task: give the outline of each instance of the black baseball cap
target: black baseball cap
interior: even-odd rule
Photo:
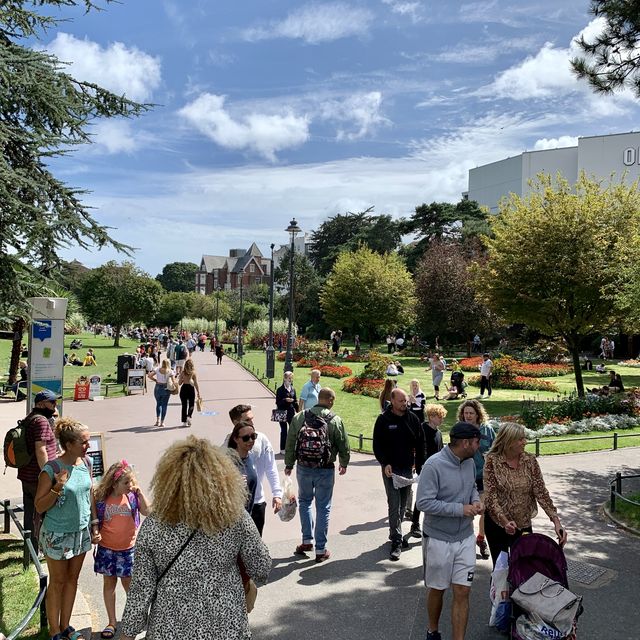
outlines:
[[[457,422],[452,428],[449,435],[451,439],[474,439],[472,438],[485,439],[478,427],[470,423],[464,422]]]

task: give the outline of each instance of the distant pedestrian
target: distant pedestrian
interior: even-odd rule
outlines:
[[[434,396],[436,400],[440,400],[439,394],[441,385],[446,367],[446,363],[439,353],[435,352],[429,359],[431,364],[432,382],[434,390]]]
[[[358,334],[356,334],[354,339],[355,351],[356,355],[359,355],[361,350],[361,343],[360,338]]]
[[[319,393],[321,389],[320,381],[321,373],[317,368],[310,371],[310,380],[305,383],[302,388],[299,399],[299,409],[302,411],[314,407],[318,402]]]
[[[109,639],[115,637],[117,620],[116,613],[116,585],[119,577],[125,593],[129,592],[134,559],[134,546],[141,515],[146,516],[151,512],[146,497],[138,486],[133,470],[125,459],[111,465],[95,490],[96,509],[101,540],[97,546],[94,558],[94,572],[103,575],[103,596],[108,618],[108,623],[101,633],[101,638]]]
[[[186,361],[189,356],[188,350],[183,341],[181,337],[175,347],[174,356],[175,354],[175,372],[179,375]]]
[[[165,358],[161,365],[148,374],[148,378],[152,380],[156,383],[154,389],[154,397],[156,401],[156,419],[155,426],[160,426],[164,428],[169,399],[171,395],[167,385],[170,380],[173,384],[177,384],[174,373],[171,368],[170,361]]]
[[[222,360],[224,353],[224,346],[221,342],[217,342],[215,348],[216,360],[216,364],[218,365],[222,365]]]
[[[480,367],[480,398],[483,398],[486,389],[488,397],[490,397],[492,393],[491,380],[493,366],[493,362],[491,361],[489,353],[483,353],[483,361]]]
[[[335,475],[335,459],[339,460],[338,474],[342,476],[346,473],[350,458],[350,447],[342,419],[331,411],[335,401],[335,392],[329,388],[322,388],[319,393],[317,404],[310,409],[299,413],[293,419],[287,438],[285,458],[285,474],[289,476],[297,462],[298,501],[302,532],[302,543],[296,547],[295,554],[304,555],[313,550],[315,541],[315,560],[318,564],[330,558],[330,553],[326,546]],[[311,504],[315,500],[316,518],[314,527]]]
[[[296,393],[293,383],[293,372],[288,371],[283,374],[283,383],[276,391],[276,408],[281,411],[286,411],[286,421],[280,421],[280,454],[284,455],[285,451],[288,427],[291,423],[294,416],[298,411],[298,405]]]
[[[201,396],[195,366],[191,357],[186,362],[178,378],[178,382],[180,386],[179,396],[181,401],[181,419],[183,427],[191,426],[191,423],[196,397],[200,400]]]

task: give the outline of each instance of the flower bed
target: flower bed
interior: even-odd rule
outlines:
[[[321,375],[334,378],[342,378],[353,375],[353,371],[349,367],[338,365],[320,365],[318,368],[321,373]]]
[[[582,434],[595,431],[598,432],[604,432],[629,429],[635,428],[640,426],[640,417],[636,416],[608,414],[594,417],[589,417],[579,420],[560,423],[555,422],[546,424],[537,429],[530,429],[525,427],[526,437],[531,440],[539,437],[556,436],[560,436],[574,434]],[[494,430],[499,431],[501,421],[506,422],[504,418],[500,420],[493,419],[489,421]]]
[[[555,383],[547,380],[532,377],[522,376],[516,376],[505,379],[498,379],[493,381],[494,388],[536,391],[547,391],[559,393],[559,388]],[[467,380],[470,385],[480,387],[480,375],[476,376],[470,376]]]
[[[562,363],[549,363],[533,364],[520,362],[508,356],[503,357],[499,357],[494,360],[494,379],[504,371],[507,375],[528,377],[533,378],[539,378],[559,376],[569,374],[572,369],[570,365]],[[463,371],[472,372],[477,372],[483,360],[479,357],[465,358],[459,361],[458,365]]]
[[[479,368],[483,361],[483,357],[479,356],[474,357],[464,358],[458,361],[458,364],[462,371],[471,372],[471,371],[476,372],[480,369]]]
[[[635,368],[640,368],[640,360],[634,359],[630,359],[632,360],[620,361],[618,364],[621,366],[623,366]]]
[[[378,398],[385,384],[385,379],[379,379],[356,377],[351,377],[343,380],[342,390],[348,393],[352,393],[358,395],[362,395],[375,398]]]

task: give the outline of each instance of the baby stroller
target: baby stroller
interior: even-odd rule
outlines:
[[[457,392],[461,397],[466,398],[467,396],[465,389],[467,385],[464,381],[464,373],[460,370],[456,370],[452,372],[450,380],[451,385],[457,390]]]
[[[510,638],[514,640],[534,640],[552,638],[556,640],[576,640],[577,619],[582,612],[582,597],[571,593],[568,588],[567,563],[563,550],[555,540],[543,534],[533,533],[519,537],[511,547],[509,562],[508,581],[511,587],[512,619]],[[553,620],[547,619],[553,615]],[[563,629],[557,629],[555,625]]]

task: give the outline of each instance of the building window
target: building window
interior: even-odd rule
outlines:
[[[249,265],[249,269],[250,273],[254,273],[255,271],[255,265],[256,264],[252,263]]]

